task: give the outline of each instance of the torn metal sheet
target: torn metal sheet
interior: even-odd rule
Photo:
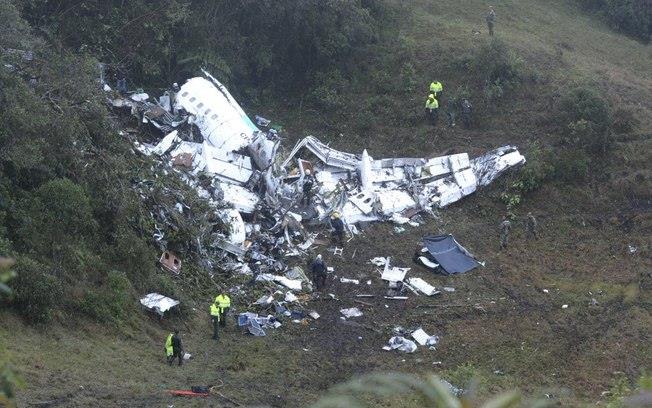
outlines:
[[[489,184],[507,170],[524,164],[526,160],[514,146],[509,145],[498,148],[472,160],[471,164],[474,173],[478,181],[478,186],[485,186]]]
[[[270,139],[263,132],[258,132],[253,142],[248,145],[248,151],[260,170],[265,170],[272,166],[280,143],[280,139],[274,140]]]
[[[145,307],[155,312],[160,315],[163,315],[167,311],[176,306],[180,304],[180,302],[171,298],[165,296],[158,293],[150,293],[140,299],[140,303]]]
[[[299,152],[302,148],[306,148],[311,152],[325,164],[338,168],[354,171],[357,169],[359,160],[355,155],[339,151],[331,148],[314,137],[312,136],[307,136],[307,137],[299,141],[282,164],[282,167],[286,167]]]
[[[227,239],[231,244],[238,245],[242,245],[246,238],[246,230],[244,222],[239,212],[234,209],[223,209],[215,211],[222,222],[228,229],[228,234]]]
[[[252,213],[255,211],[256,207],[260,200],[258,195],[241,186],[223,183],[219,185],[224,195],[224,201],[232,205],[236,209],[244,213]]]
[[[346,318],[348,318],[359,317],[363,315],[362,311],[361,311],[356,307],[352,307],[354,308],[349,308],[341,309],[340,311],[342,315]]]
[[[433,262],[426,257],[425,256],[421,256],[417,258],[423,265],[431,269],[435,269],[439,267],[440,265],[434,262]]]
[[[405,278],[406,273],[411,269],[409,268],[397,268],[399,267],[388,268],[387,264],[381,276],[381,279],[391,282],[402,282]]]
[[[418,278],[408,278],[408,284],[415,288],[427,296],[432,296],[441,293],[433,286],[428,283],[422,279],[417,277]]]
[[[426,333],[422,328],[420,328],[411,333],[412,338],[414,338],[417,343],[423,346],[435,346],[439,341],[439,336],[431,336]]]
[[[175,144],[176,144],[182,141],[177,135],[178,131],[174,130],[167,135],[158,143],[154,149],[153,148],[151,152],[159,156],[163,155],[172,149]]]

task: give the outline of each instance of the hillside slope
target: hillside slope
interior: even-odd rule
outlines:
[[[157,321],[144,315],[124,326],[102,325],[82,319],[30,326],[8,310],[0,310],[0,336],[9,356],[28,385],[18,393],[19,406],[48,402],[50,406],[219,406],[260,405],[299,407],[309,405],[336,383],[372,371],[434,372],[462,388],[475,378],[481,396],[516,387],[531,396],[553,395],[564,406],[586,406],[610,400],[605,391],[623,382],[632,387],[638,377],[652,368],[652,283],[650,178],[652,174],[652,48],[616,33],[567,1],[508,0],[495,5],[498,16],[496,35],[525,63],[528,78],[495,102],[483,97],[482,80],[464,65],[487,41],[484,19],[486,1],[394,1],[399,17],[365,53],[363,74],[347,78],[334,107],[324,111],[294,95],[240,99],[250,116],[258,112],[283,124],[287,130],[286,147],[305,134],[314,134],[339,149],[358,152],[366,147],[374,157],[421,156],[453,151],[477,153],[511,142],[530,155],[542,146],[551,149],[558,160],[567,148],[561,141],[565,124],[557,102],[574,85],[589,83],[600,91],[615,112],[628,111],[640,121],[634,130],[618,134],[608,157],[592,156],[591,174],[581,180],[550,179],[523,195],[521,205],[509,209],[517,216],[509,250],[498,251],[498,225],[506,209],[500,194],[509,191],[516,175],[438,213],[438,218],[426,217],[425,224],[398,234],[390,224],[374,224],[348,244],[342,258],[324,254],[337,275],[373,282],[361,288],[332,279],[328,288],[340,301],[320,297],[309,302],[323,317],[307,325],[288,323],[259,339],[243,334],[231,324],[218,344],[211,341],[206,313],[211,287],[202,287],[188,302],[188,318]],[[438,276],[411,262],[416,241],[428,233],[450,233],[487,265],[462,276]],[[436,75],[451,95],[469,93],[477,111],[474,129],[446,128],[444,114],[435,130],[421,120],[425,87]],[[405,302],[383,300],[384,285],[368,258],[391,255],[394,264],[413,268],[412,272],[437,286],[452,286],[456,291],[431,298],[412,296]],[[395,326],[419,326],[442,337],[436,351],[421,347],[414,355],[382,351]],[[175,326],[181,326],[185,345],[195,358],[182,368],[165,366],[162,353],[164,335]],[[170,398],[164,390],[214,383],[221,394],[203,402]],[[364,311],[360,326],[343,325],[338,309],[355,305]],[[539,218],[541,237],[527,241],[522,220],[529,210]],[[232,296],[237,310],[243,311],[262,291]],[[408,407],[418,405],[409,397],[378,405]],[[353,293],[376,293],[364,306],[353,302]],[[219,284],[243,285],[248,279],[234,276]],[[406,70],[415,87],[404,84]]]

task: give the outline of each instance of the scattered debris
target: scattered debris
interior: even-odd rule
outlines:
[[[157,293],[150,293],[140,299],[140,303],[145,307],[161,316],[167,311],[174,307],[178,306],[180,303],[179,301],[165,296]]]
[[[389,259],[388,257],[384,269],[381,276],[381,279],[391,282],[402,282],[404,279],[406,274],[411,268],[402,268],[394,267],[390,268]]]
[[[359,317],[363,315],[362,311],[361,311],[356,307],[351,308],[341,309],[340,311],[344,317],[345,318]]]
[[[629,254],[633,254],[637,252],[638,251],[638,247],[634,246],[630,244],[629,246],[628,244],[628,250]]]
[[[426,333],[421,327],[411,333],[412,338],[416,339],[416,342],[423,346],[435,346],[439,340],[439,336],[431,336]]]
[[[351,279],[342,277],[340,278],[340,282],[345,283],[351,283],[357,285],[360,283],[359,280],[355,279]]]
[[[444,290],[446,292],[455,292],[455,288],[451,287],[443,287],[442,290]]]
[[[383,347],[383,350],[389,351],[399,349],[397,350],[409,353],[413,353],[417,349],[417,345],[414,341],[407,339],[401,336],[395,336],[391,337],[387,345]]]
[[[565,305],[562,305],[562,309],[567,309],[569,306],[567,304],[563,304]]]
[[[431,296],[436,295],[441,293],[441,292],[420,278],[408,278],[408,284],[417,289],[427,296]]]

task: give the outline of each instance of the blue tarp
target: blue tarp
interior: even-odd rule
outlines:
[[[451,234],[442,235],[428,236],[423,238],[423,243],[431,255],[447,274],[463,273],[473,269],[480,265],[480,264],[468,251],[457,242]]]

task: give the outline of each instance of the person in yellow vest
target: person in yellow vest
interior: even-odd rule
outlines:
[[[212,339],[217,340],[218,340],[218,331],[220,319],[220,311],[218,306],[215,302],[210,305],[210,313],[213,326],[213,335]]]
[[[181,366],[183,362],[183,348],[179,334],[179,330],[175,328],[174,333],[169,334],[166,339],[165,346],[165,350],[168,364],[171,366],[173,363],[175,358],[179,359],[178,365]]]
[[[215,302],[219,308],[220,316],[220,320],[219,322],[220,326],[225,327],[226,325],[226,315],[230,309],[231,303],[230,297],[224,292],[223,292],[215,298]]]
[[[425,105],[426,115],[428,119],[432,125],[437,125],[439,105],[437,100],[434,95],[435,94],[430,94],[427,99]]]
[[[429,92],[435,96],[435,98],[440,98],[443,91],[443,85],[438,81],[432,81],[430,85]]]

